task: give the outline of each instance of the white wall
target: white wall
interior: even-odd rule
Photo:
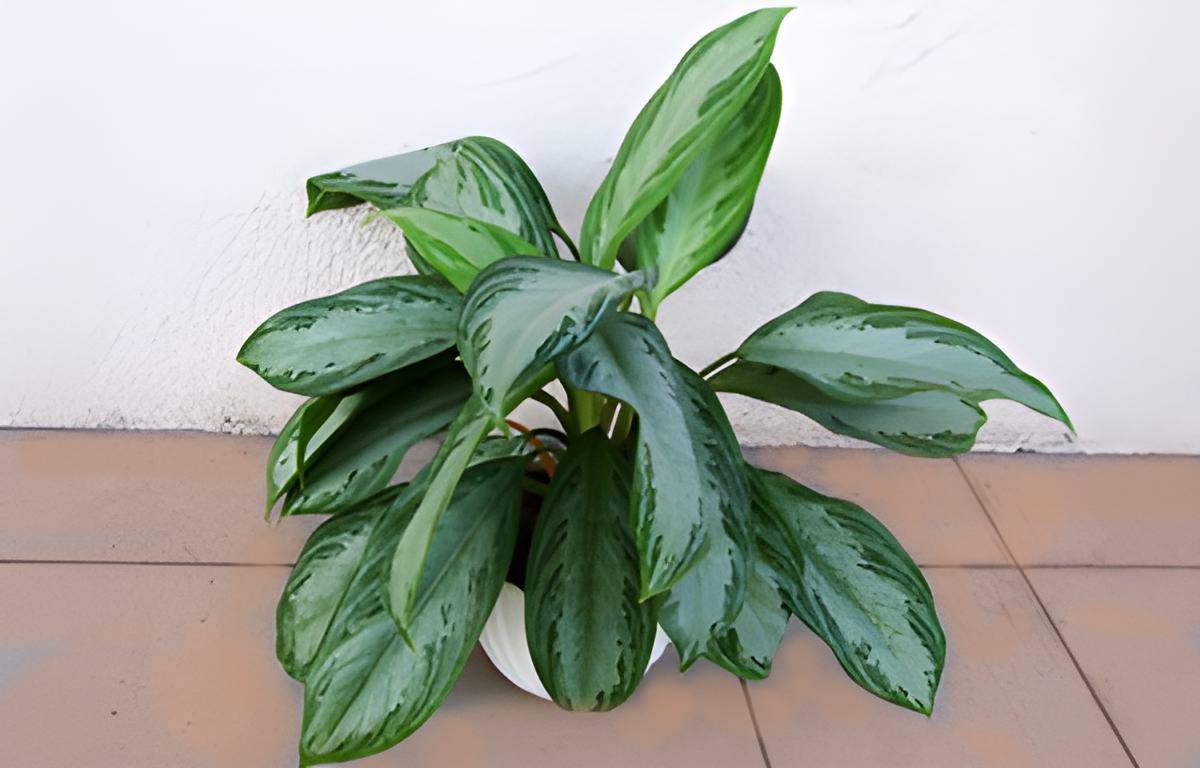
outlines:
[[[711,0],[660,2],[361,3],[42,1],[10,7],[0,28],[0,142],[5,158],[0,205],[0,425],[266,431],[278,428],[296,398],[276,393],[233,362],[234,351],[257,322],[283,306],[402,268],[402,243],[386,225],[359,226],[360,213],[303,219],[302,182],[309,174],[474,133],[492,134],[518,148],[540,176],[566,225],[575,228],[629,121],[693,39],[753,5]],[[938,3],[801,1],[786,22],[774,57],[785,86],[785,113],[748,232],[738,250],[670,300],[660,319],[679,357],[699,365],[728,350],[760,323],[823,287],[933,309],[980,328],[1054,389],[1078,423],[1078,443],[1067,444],[1060,426],[1016,408],[994,407],[983,441],[990,448],[1200,452],[1198,323],[1200,131],[1200,68],[1195,46],[1200,4],[1167,0],[966,0]],[[731,397],[729,410],[745,442],[823,441],[821,431],[799,416]]]

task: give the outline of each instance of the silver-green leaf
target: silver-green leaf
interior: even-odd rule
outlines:
[[[251,334],[239,352],[237,360],[280,390],[314,396],[338,393],[453,347],[462,298],[442,279],[418,276],[380,278],[323,298],[303,302],[276,313]]]
[[[945,457],[969,451],[974,443],[978,432],[987,419],[979,405],[956,394],[940,390],[921,391],[899,397],[863,402],[848,402],[832,397],[798,376],[778,367],[739,361],[717,373],[708,380],[714,390],[739,394],[780,405],[804,414],[831,431],[871,442],[902,453],[927,457]]]
[[[857,505],[814,492],[783,475],[751,468],[751,483],[762,529],[760,552],[776,572],[787,607],[827,643],[848,674],[865,689],[889,701],[925,714],[930,713],[945,659],[945,640],[928,586],[919,569],[886,528]]]
[[[416,247],[427,265],[448,280],[461,292],[465,292],[480,270],[492,263],[513,256],[539,256],[537,248],[504,228],[477,220],[429,209],[408,207],[387,209],[381,213],[402,229],[408,241]]]
[[[407,451],[417,442],[439,432],[450,424],[470,395],[470,381],[457,362],[437,360],[438,365],[423,375],[413,375],[397,385],[386,379],[378,385],[386,394],[362,393],[367,404],[346,406],[347,418],[326,437],[324,428],[318,429],[314,439],[321,438],[321,449],[314,459],[306,460],[303,482],[294,483],[284,502],[281,514],[333,513],[369,496],[387,485]],[[342,409],[340,405],[329,420],[334,423],[341,418]],[[311,440],[308,456],[315,455]],[[406,370],[392,376],[404,376]]]
[[[715,634],[705,653],[706,657],[738,676],[749,679],[764,679],[769,675],[775,654],[779,647],[788,623],[789,615],[778,586],[779,578],[770,564],[756,553],[753,557],[743,606],[732,623]]]
[[[732,119],[743,110],[766,70],[780,24],[789,9],[773,8],[751,12],[707,34],[686,53],[676,68],[641,111],[624,138],[610,170],[589,204],[581,230],[581,260],[608,269],[613,266],[620,242],[665,199],[699,153],[719,138]]]
[[[870,304],[844,293],[822,292],[756,330],[735,353],[742,360],[777,367],[803,379],[830,397],[849,403],[870,403],[928,391],[948,392],[974,403],[993,398],[1008,398],[1071,426],[1069,418],[1045,385],[1016,366],[999,348],[971,328],[939,315],[915,308]]]
[[[439,706],[459,676],[501,589],[516,538],[523,458],[483,463],[465,474],[433,536],[426,571],[419,587],[406,641],[396,629],[380,586],[397,539],[410,519],[421,495],[416,482],[375,522],[360,561],[345,590],[306,677],[300,756],[302,765],[349,760],[380,752],[414,732]]]
[[[574,439],[556,471],[538,517],[531,544],[525,581],[525,621],[529,647],[538,676],[557,705],[573,710],[609,710],[626,700],[634,692],[647,666],[656,630],[655,601],[640,601],[638,561],[629,516],[630,471],[628,463],[601,429],[594,429]]]
[[[387,488],[349,511],[329,518],[310,535],[285,585],[276,612],[276,650],[279,661],[288,674],[299,681],[303,681],[331,622],[360,563],[368,540],[377,520],[405,490],[405,485]]]
[[[506,415],[505,403],[556,358],[586,340],[603,317],[614,310],[635,291],[648,285],[645,272],[620,275],[583,264],[520,256],[493,264],[480,273],[468,292],[460,320],[458,346],[481,400],[498,419]]]
[[[420,207],[474,219],[508,230],[535,246],[543,256],[557,256],[553,235],[557,234],[570,244],[556,218],[544,191],[529,167],[510,147],[490,137],[472,136],[421,150],[371,161],[308,179],[308,214],[368,202],[382,209],[401,207]]]
[[[636,409],[639,419],[634,475],[633,509],[635,534],[641,566],[641,594],[645,598],[670,589],[659,619],[687,666],[703,653],[714,627],[732,621],[740,610],[744,594],[750,538],[747,491],[740,450],[720,404],[704,381],[673,359],[661,333],[646,317],[620,312],[603,321],[585,344],[556,362],[561,378],[572,386],[616,398]]]
[[[778,124],[781,106],[781,88],[777,72],[769,64],[750,99],[716,139],[697,155],[663,201],[640,223],[622,246],[622,263],[629,266],[625,250],[630,250],[638,268],[657,267],[658,279],[648,294],[648,305],[651,309],[703,268],[722,256],[732,248],[745,228]]]

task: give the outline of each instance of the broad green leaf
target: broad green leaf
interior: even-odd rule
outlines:
[[[1017,367],[999,348],[970,328],[936,314],[915,308],[869,304],[845,293],[822,292],[756,330],[736,351],[739,359],[779,367],[803,379],[833,398],[850,402],[871,402],[927,391],[946,391],[975,403],[992,398],[1008,398],[1071,426],[1069,418],[1044,384]]]
[[[474,136],[416,151],[372,161],[309,179],[307,185],[309,204],[307,214],[369,202],[381,209],[401,207],[420,207],[471,218],[508,230],[535,246],[545,256],[558,255],[552,234],[557,234],[570,244],[556,218],[541,186],[528,166],[511,148],[493,138]]]
[[[445,277],[461,292],[465,292],[480,270],[492,263],[515,255],[532,256],[540,255],[537,248],[505,229],[477,220],[423,208],[395,208],[382,211],[383,215],[400,227],[410,242],[415,246],[427,265]]]
[[[671,589],[659,620],[676,646],[685,667],[704,651],[714,627],[732,621],[740,610],[745,590],[746,554],[750,545],[747,491],[739,448],[722,408],[705,382],[673,359],[662,335],[648,318],[619,312],[604,320],[586,342],[556,362],[563,381],[577,388],[613,397],[633,407],[639,418],[634,474],[633,509],[635,536],[640,560],[641,593],[644,598]]]
[[[831,431],[875,443],[902,453],[928,457],[945,457],[968,451],[974,443],[978,431],[986,420],[986,415],[978,405],[955,394],[939,390],[917,392],[894,398],[869,401],[847,402],[828,395],[805,380],[780,368],[747,362],[738,362],[718,372],[707,381],[714,390],[740,394],[773,403],[801,412]]]
[[[751,97],[716,139],[697,154],[665,199],[638,225],[627,242],[635,255],[638,268],[657,267],[658,280],[649,292],[649,306],[653,308],[700,270],[725,254],[737,241],[745,227],[778,124],[781,106],[781,89],[778,74],[769,64]]]
[[[423,478],[413,484],[419,486],[421,493],[420,501],[403,533],[396,541],[390,565],[384,576],[388,604],[396,625],[406,638],[434,537],[438,525],[473,454],[493,424],[493,419],[477,396],[470,396],[451,424],[445,440],[431,461]]]
[[[444,355],[437,358],[385,376],[344,395],[333,395],[310,399],[300,406],[285,425],[272,448],[268,462],[267,481],[268,510],[300,477],[301,466],[307,466],[320,456],[332,439],[354,416],[416,378],[426,375],[440,365],[452,363],[453,358]]]
[[[916,565],[884,526],[853,503],[820,495],[782,475],[750,468],[756,509],[761,511],[763,534],[760,538],[762,556],[775,568],[787,607],[826,642],[849,675],[864,688],[889,701],[926,714],[930,713],[944,662],[945,640],[927,583]]]
[[[743,607],[731,625],[715,635],[706,652],[706,657],[733,673],[747,679],[764,679],[769,675],[773,659],[785,633],[789,616],[778,587],[778,577],[768,562],[757,555],[753,557]]]
[[[582,264],[520,256],[495,263],[479,274],[466,296],[459,327],[458,346],[480,398],[497,419],[505,416],[504,403],[557,357],[587,339],[600,320],[634,292],[647,286],[647,276],[641,272],[619,275]]]
[[[408,629],[409,645],[396,629],[381,588],[396,541],[408,523],[420,497],[420,486],[415,482],[377,521],[364,548],[361,561],[346,589],[307,674],[300,751],[301,765],[349,760],[383,751],[414,732],[443,701],[463,668],[500,591],[512,552],[517,529],[523,458],[486,463],[467,472],[436,529]]]
[[[387,485],[408,449],[417,442],[445,428],[450,424],[470,394],[470,382],[460,365],[453,363],[440,365],[424,376],[415,376],[386,395],[361,408],[347,407],[352,414],[326,441],[326,447],[315,460],[307,461],[303,484],[294,485],[284,501],[282,514],[332,513],[366,497]],[[339,418],[337,410],[330,420]]]
[[[276,613],[276,650],[279,661],[288,674],[299,681],[304,680],[329,625],[361,561],[367,542],[377,520],[407,487],[400,485],[387,488],[349,511],[329,518],[311,534],[293,569],[279,601]]]
[[[316,397],[340,392],[446,350],[454,344],[461,299],[451,286],[438,278],[404,276],[374,280],[333,295],[297,304],[274,315],[257,328],[241,348],[237,359],[278,389]]]
[[[556,471],[536,523],[529,555],[525,587],[525,621],[529,647],[539,678],[557,705],[570,710],[608,710],[627,700],[638,684],[648,663],[656,630],[654,601],[639,602],[638,560],[629,518],[630,473],[628,463],[603,432],[596,428],[574,439]]]
[[[611,168],[587,208],[581,231],[581,260],[608,270],[613,266],[620,242],[668,195],[697,155],[720,137],[728,124],[743,110],[766,70],[779,26],[789,9],[775,8],[752,12],[709,33],[692,47],[638,115],[625,136]]]

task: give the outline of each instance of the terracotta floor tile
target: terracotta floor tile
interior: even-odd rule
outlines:
[[[1200,570],[1126,569],[1030,569],[1028,575],[1140,765],[1167,768],[1195,768],[1200,765],[1200,640]]]
[[[0,725],[0,764],[33,768],[161,768],[165,767],[262,768],[294,766],[302,689],[285,676],[273,659],[273,607],[287,570],[275,567],[240,567],[0,564]],[[441,711],[407,742],[361,765],[388,766],[600,766],[760,766],[763,761],[737,679],[705,663],[681,677],[676,671],[676,657],[669,651],[629,703],[610,714],[565,713],[512,687],[477,653]]]
[[[183,432],[117,432],[6,430],[0,432],[0,559],[276,563],[292,562],[319,518],[302,515],[272,526],[263,520],[265,464],[272,438]],[[419,445],[412,453],[428,458],[429,446]]]
[[[927,573],[949,641],[947,664],[932,718],[928,719],[877,699],[850,682],[825,646],[802,626],[791,629],[768,680],[750,684],[751,696],[772,766],[925,766],[929,768],[1020,768],[1024,766],[1129,766],[1126,756],[1019,574],[1011,569],[931,569]]]
[[[1007,559],[995,533],[958,468],[950,459],[920,459],[878,450],[788,447],[753,449],[747,456],[756,465],[786,474],[820,492],[854,501],[881,520],[920,564],[947,565],[980,564],[1007,564]]]
[[[1200,457],[1080,457],[976,454],[959,459],[1017,559],[1025,564],[1073,564],[1200,565]]]

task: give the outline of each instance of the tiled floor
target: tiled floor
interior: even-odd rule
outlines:
[[[411,739],[362,766],[860,766],[1200,766],[1200,458],[1061,458],[979,455],[956,461],[920,461],[878,452],[799,449],[754,450],[752,460],[864,505],[883,520],[925,566],[951,648],[934,715],[929,719],[883,704],[849,683],[824,646],[794,623],[769,680],[746,684],[703,662],[681,677],[669,652],[629,703],[611,714],[568,714],[515,690],[477,654],[444,707]],[[229,436],[0,431],[0,766],[67,768],[281,767],[295,765],[300,690],[273,661],[273,607],[288,565],[314,523],[295,519],[271,527],[262,522],[260,476],[269,441]]]

